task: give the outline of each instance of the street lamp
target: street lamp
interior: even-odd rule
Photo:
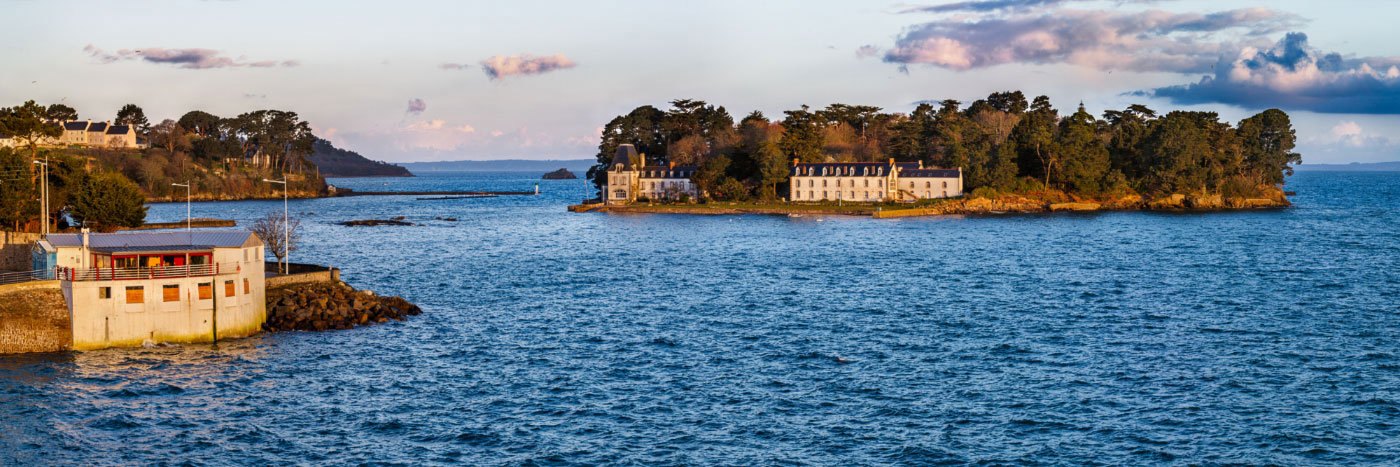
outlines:
[[[47,175],[48,161],[33,161],[33,163],[41,166],[41,178],[43,182],[41,192],[41,205],[43,226],[42,231],[43,235],[47,236],[49,232],[49,221]]]
[[[187,233],[191,231],[192,229],[191,210],[190,206],[191,194],[191,188],[188,180],[186,184],[172,183],[171,186],[176,186],[185,187],[187,190]]]
[[[283,247],[284,251],[283,260],[283,269],[282,274],[286,275],[289,270],[290,247],[289,242],[289,218],[287,208],[287,193],[288,189],[286,177],[281,180],[272,180],[264,178],[262,181],[270,183],[275,183],[283,185],[284,201],[284,222],[282,228],[284,232],[284,240]]]

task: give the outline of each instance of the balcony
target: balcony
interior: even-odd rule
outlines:
[[[60,267],[55,269],[55,278],[59,280],[72,281],[139,280],[215,276],[225,274],[237,274],[240,270],[240,265],[236,263],[215,263],[195,265],[146,267],[138,268],[68,268]]]

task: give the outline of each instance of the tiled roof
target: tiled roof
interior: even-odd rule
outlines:
[[[96,122],[87,127],[88,132],[104,132],[108,126],[108,124],[104,122]]]
[[[256,239],[250,231],[209,231],[181,232],[139,232],[117,233],[89,233],[89,246],[93,248],[111,249],[116,248],[126,249],[130,248],[159,247],[165,249],[205,249],[224,247],[241,247],[248,243],[251,237]],[[65,233],[63,234],[50,234],[46,238],[54,247],[77,247],[82,245],[81,234]]]
[[[85,130],[88,126],[89,122],[83,121],[81,122],[77,121],[73,121],[62,124],[65,130],[74,131],[80,131]]]
[[[622,170],[632,170],[637,164],[640,159],[637,151],[634,145],[630,144],[622,144],[618,146],[612,161],[612,165],[622,164]]]
[[[126,125],[112,125],[107,129],[106,134],[113,135],[125,135],[130,131],[130,127]]]
[[[900,177],[922,178],[958,178],[960,175],[960,169],[904,169],[899,174]]]

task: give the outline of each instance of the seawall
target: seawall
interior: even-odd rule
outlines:
[[[70,315],[58,281],[42,281],[0,286],[0,354],[15,353],[64,351],[72,348],[72,339]]]

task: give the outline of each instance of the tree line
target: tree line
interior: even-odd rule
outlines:
[[[224,119],[201,110],[186,113],[178,120],[166,119],[152,126],[139,106],[128,104],[119,109],[113,124],[132,126],[152,147],[138,151],[97,148],[52,148],[50,142],[64,134],[59,122],[79,120],[78,110],[63,104],[44,106],[28,101],[21,105],[0,109],[0,135],[11,137],[17,147],[0,151],[0,225],[19,230],[41,218],[39,196],[42,179],[34,161],[47,161],[51,227],[62,229],[71,223],[105,230],[138,226],[144,221],[144,197],[170,195],[172,183],[191,183],[196,194],[222,196],[269,192],[279,188],[260,182],[261,178],[285,176],[292,190],[319,191],[325,187],[321,177],[305,175],[315,167],[307,161],[316,139],[307,123],[294,112],[275,110],[259,110]]]
[[[1302,157],[1293,151],[1297,139],[1287,113],[1272,108],[1231,125],[1214,112],[1174,111],[1162,115],[1142,105],[1104,112],[1097,118],[1080,105],[1075,112],[1062,116],[1045,95],[1028,101],[1022,91],[997,92],[964,106],[958,101],[920,102],[910,114],[881,112],[879,107],[835,103],[817,111],[808,107],[785,111],[782,120],[771,120],[755,110],[736,123],[724,107],[688,99],[674,100],[667,111],[646,104],[605,124],[595,164],[588,175],[601,190],[618,144],[630,143],[647,156],[649,163],[699,166],[694,182],[713,197],[722,199],[777,198],[784,189],[793,158],[806,162],[861,162],[880,161],[923,162],[927,167],[962,168],[966,189],[976,195],[1057,191],[1090,197],[1189,193],[1251,196],[1282,183]]]

